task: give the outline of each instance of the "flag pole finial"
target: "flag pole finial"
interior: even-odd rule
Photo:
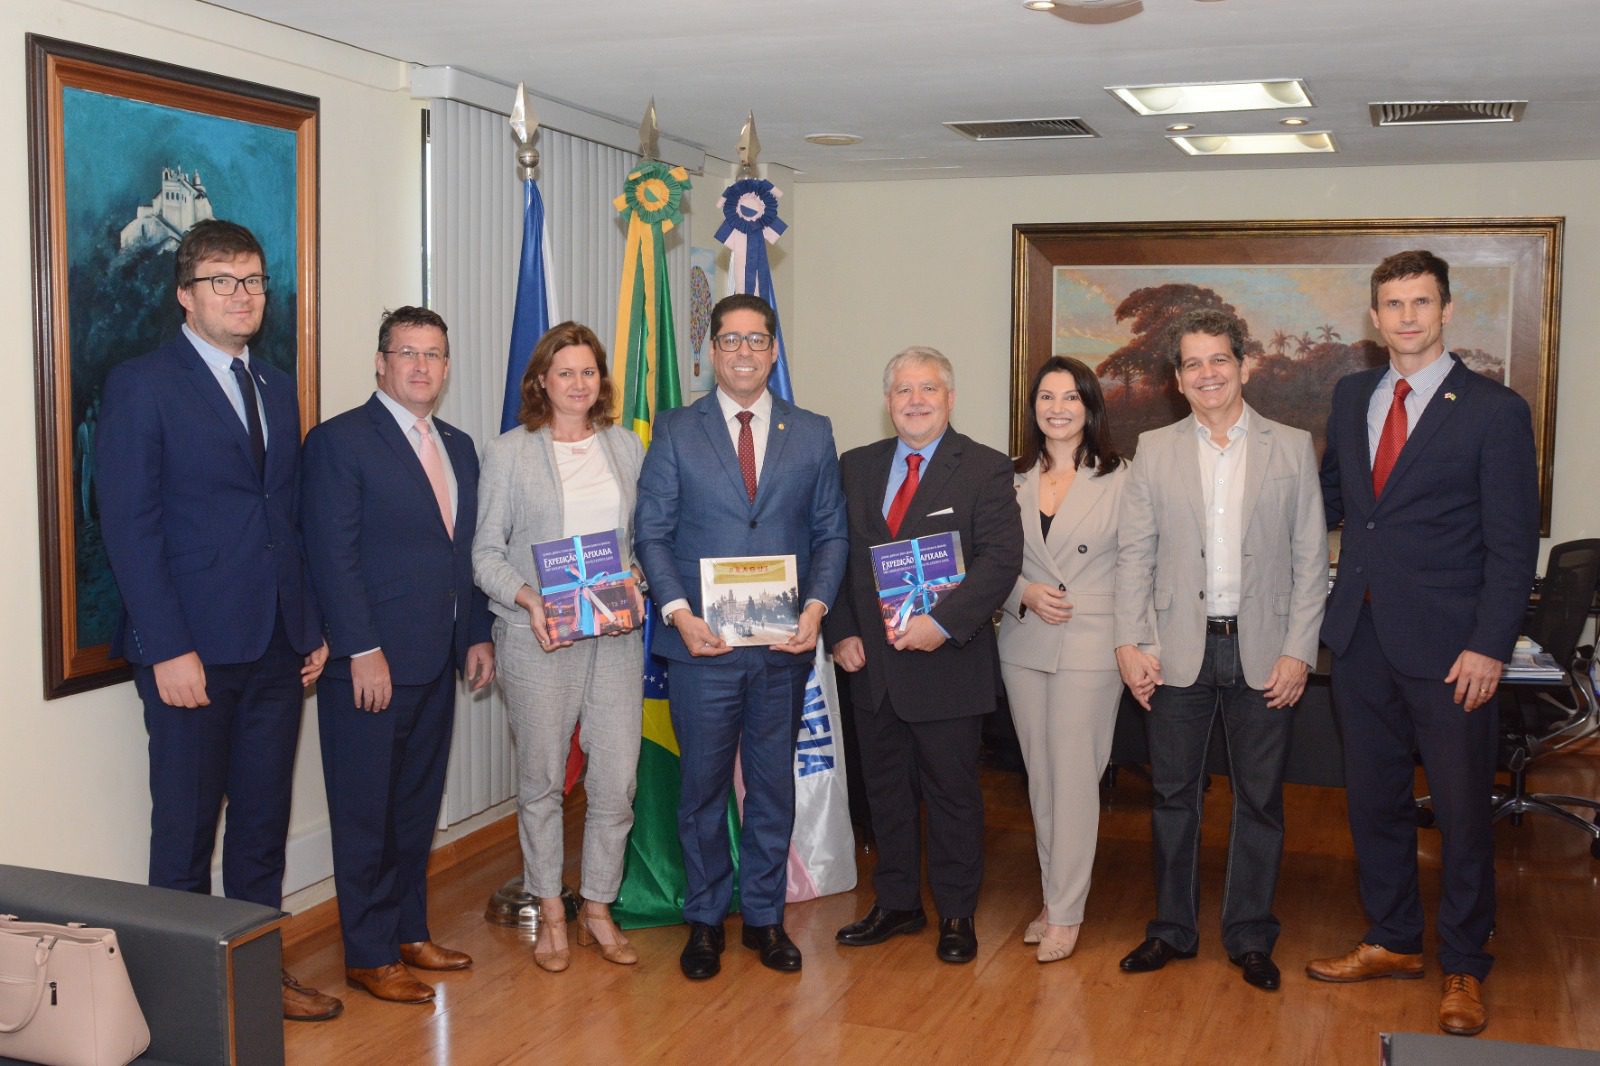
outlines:
[[[516,156],[518,179],[524,181],[533,180],[540,160],[539,152],[532,142],[539,125],[537,114],[527,101],[524,83],[519,82],[509,122],[512,138],[516,146]]]
[[[753,111],[751,111],[742,129],[737,146],[741,175],[749,177],[759,177],[757,166],[760,148]]]
[[[640,144],[640,155],[645,160],[657,160],[659,156],[659,132],[654,98],[652,97],[648,104],[639,128]]]

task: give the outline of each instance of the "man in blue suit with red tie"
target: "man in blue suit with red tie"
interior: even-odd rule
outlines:
[[[848,547],[844,501],[830,422],[772,395],[766,384],[777,357],[774,310],[761,298],[741,293],[722,299],[711,312],[716,389],[691,406],[659,414],[641,471],[635,520],[635,552],[668,624],[655,630],[652,652],[671,662],[671,716],[681,751],[679,826],[687,884],[683,913],[691,931],[679,965],[692,981],[718,973],[733,885],[726,808],[737,752],[746,788],[739,850],[743,945],[758,951],[763,964],[781,972],[799,971],[803,960],[782,926],[787,887],[787,858],[794,817],[794,755],[805,687],[821,622],[843,577]],[[702,557],[795,555],[801,612],[796,636],[769,647],[730,647],[705,622],[699,575]]]
[[[319,721],[347,982],[383,1000],[428,1003],[436,992],[407,969],[458,970],[471,966],[470,956],[432,942],[427,923],[427,864],[444,786],[454,718],[457,670],[478,690],[494,679],[488,600],[472,581],[471,547],[477,512],[478,459],[470,437],[431,415],[448,377],[450,353],[445,322],[433,310],[407,306],[384,314],[375,355],[377,390],[366,404],[320,424],[307,436],[302,507],[309,567],[324,615],[331,659],[319,691]]]
[[[132,661],[148,729],[152,820],[150,884],[205,894],[211,890],[210,865],[222,803],[229,804],[222,866],[226,896],[280,907],[294,759],[302,716],[303,688],[318,677],[326,657],[319,615],[305,575],[299,519],[300,428],[294,381],[248,351],[248,343],[261,327],[268,292],[262,249],[250,231],[233,223],[206,219],[186,232],[176,252],[177,298],[186,315],[181,334],[153,352],[118,365],[107,378],[96,444],[100,513],[106,551],[126,609],[111,651]],[[340,1001],[300,985],[283,973],[283,1013],[292,1020],[322,1020],[340,1013]]]
[[[1421,977],[1424,918],[1419,898],[1413,756],[1420,752],[1441,837],[1441,898],[1437,920],[1439,960],[1445,976],[1438,1024],[1445,1032],[1472,1036],[1487,1025],[1480,985],[1493,962],[1485,947],[1494,925],[1494,858],[1489,814],[1499,735],[1494,693],[1521,627],[1535,571],[1538,540],[1537,472],[1529,409],[1517,393],[1470,369],[1444,346],[1443,333],[1452,311],[1447,263],[1427,251],[1407,251],[1386,258],[1371,275],[1371,317],[1390,352],[1389,365],[1348,376],[1336,385],[1321,474],[1329,527],[1343,523],[1337,580],[1329,598],[1321,636],[1333,653],[1332,692],[1344,742],[1347,798],[1363,905],[1372,924],[1359,945],[1345,955],[1311,961],[1308,976],[1332,982]]]

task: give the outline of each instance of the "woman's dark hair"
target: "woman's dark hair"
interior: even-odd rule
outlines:
[[[1054,356],[1044,362],[1035,373],[1030,384],[1028,414],[1021,455],[1014,462],[1014,470],[1020,475],[1038,464],[1042,473],[1051,470],[1051,457],[1046,445],[1046,438],[1039,426],[1036,411],[1037,398],[1043,379],[1051,373],[1064,372],[1070,374],[1085,409],[1084,432],[1073,457],[1074,467],[1080,469],[1091,464],[1097,476],[1102,476],[1116,469],[1124,461],[1111,444],[1103,393],[1096,375],[1085,363],[1070,357]]]
[[[612,424],[613,384],[608,372],[606,351],[596,334],[585,325],[568,321],[554,326],[536,343],[521,383],[521,406],[518,416],[520,422],[530,433],[551,422],[553,414],[545,389],[540,385],[540,378],[548,373],[556,353],[568,347],[585,346],[593,352],[599,375],[599,386],[595,400],[586,417],[591,429],[602,429]]]

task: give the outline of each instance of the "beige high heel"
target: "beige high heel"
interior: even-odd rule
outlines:
[[[604,959],[609,962],[621,965],[635,965],[639,957],[637,951],[624,936],[611,917],[608,904],[589,901],[580,910],[578,918],[577,940],[580,946],[596,946]]]
[[[1048,926],[1047,910],[1042,910],[1038,918],[1028,923],[1025,929],[1022,940],[1024,944],[1031,945],[1038,944],[1046,931]]]
[[[558,897],[551,899],[541,899],[539,905],[540,921],[534,953],[535,962],[543,970],[553,973],[564,972],[570,966],[570,952],[567,941],[566,931],[567,927],[564,902]]]
[[[1048,926],[1042,934],[1037,947],[1036,958],[1039,963],[1048,963],[1062,960],[1071,956],[1074,952],[1081,925],[1066,926],[1067,934],[1059,939],[1050,933]]]

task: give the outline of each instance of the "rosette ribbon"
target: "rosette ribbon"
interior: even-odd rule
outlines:
[[[777,311],[767,247],[786,231],[787,225],[777,214],[777,202],[782,193],[768,179],[746,178],[734,182],[725,189],[718,203],[724,218],[714,237],[730,249],[729,276],[736,292],[760,296],[773,307],[776,321]],[[774,394],[788,401],[793,401],[781,324],[775,321],[775,341],[779,355],[772,372],[769,387]]]
[[[664,236],[682,219],[682,196],[691,187],[685,168],[647,159],[629,174],[623,191],[612,204],[628,222],[617,318],[615,377],[622,382],[619,413],[623,425],[636,433],[648,446],[653,412],[679,406],[681,400]]]

